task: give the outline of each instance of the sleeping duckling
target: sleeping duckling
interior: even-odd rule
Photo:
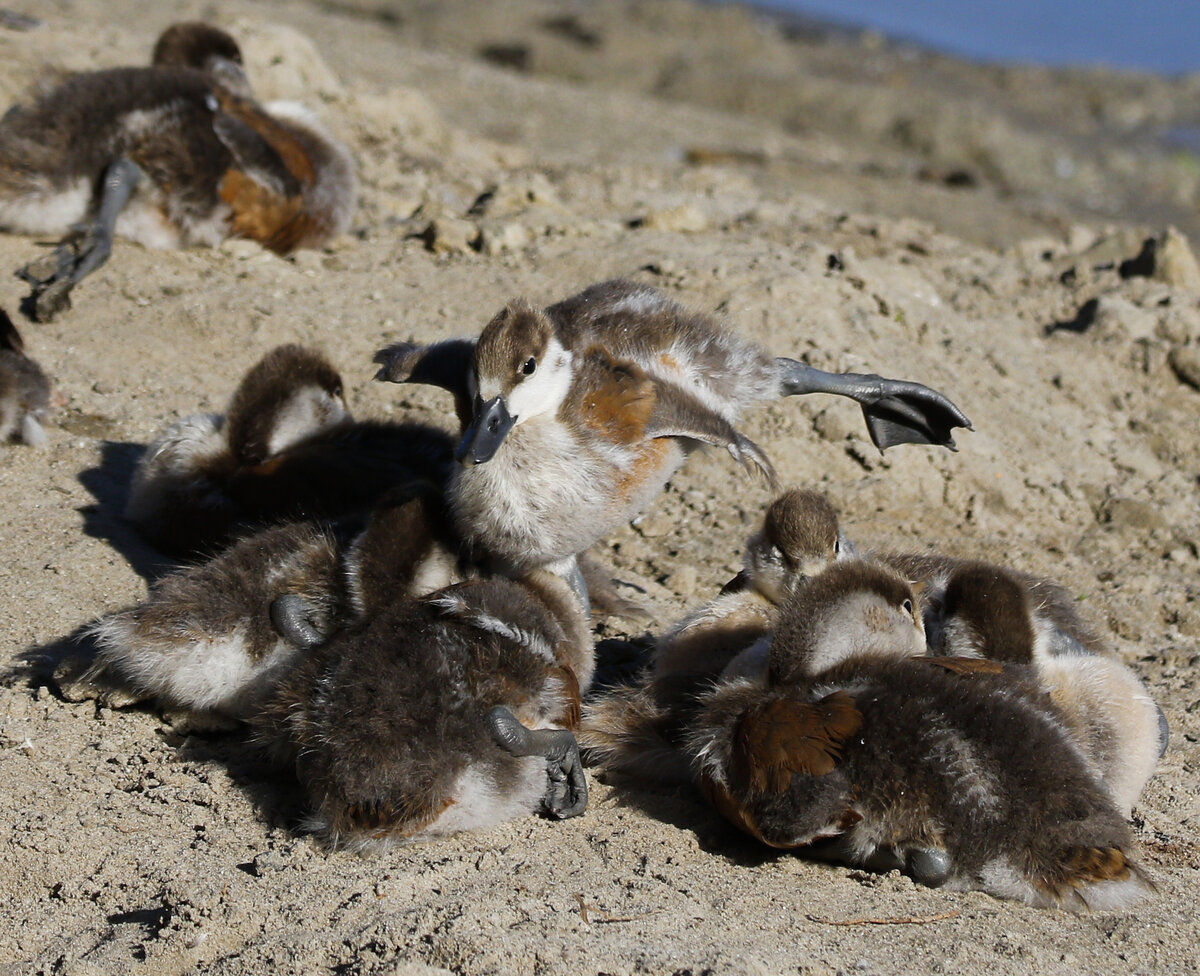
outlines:
[[[1165,716],[1131,669],[1111,654],[1093,652],[1075,635],[1082,632],[1072,607],[1066,617],[1055,602],[1034,603],[1035,594],[1045,591],[1045,585],[1030,587],[1027,579],[1004,568],[984,563],[963,562],[950,573],[940,602],[939,645],[930,652],[951,656],[1016,662],[1031,667],[1058,710],[1069,733],[1123,815],[1127,817],[1166,748],[1169,736]]]
[[[444,485],[451,465],[453,442],[447,433],[419,423],[354,422],[346,406],[340,374],[318,351],[290,343],[268,352],[240,381],[224,416],[192,415],[173,424],[150,445],[135,471],[125,514],[158,547],[177,556],[214,551],[248,527],[301,518],[337,519],[366,513],[385,493],[399,488]]]
[[[44,446],[47,438],[41,424],[49,412],[51,401],[51,389],[49,381],[39,364],[25,353],[23,340],[6,311],[0,308],[0,444],[16,438],[29,446]]]
[[[519,580],[494,578],[466,581],[419,600],[399,601],[315,649],[294,669],[253,722],[260,739],[295,769],[314,810],[307,823],[337,845],[369,848],[427,840],[465,830],[478,829],[541,810],[556,819],[578,815],[586,809],[587,787],[571,730],[577,722],[580,694],[591,679],[592,646],[585,615],[568,583],[550,572],[535,571]]]
[[[301,247],[318,247],[346,229],[352,216],[357,192],[354,165],[349,155],[307,111],[289,102],[261,107],[250,98],[237,45],[225,32],[205,24],[190,23],[171,26],[157,42],[153,66],[118,68],[76,74],[25,104],[14,105],[0,119],[0,228],[17,233],[68,235],[52,255],[20,272],[35,288],[27,304],[34,319],[47,320],[69,305],[72,287],[107,260],[117,234],[159,249],[217,244],[229,237],[247,237],[282,255]]]
[[[921,881],[954,889],[975,889],[1037,905],[1081,909],[1126,907],[1153,889],[1129,854],[1133,841],[1126,823],[1088,767],[1053,709],[1018,665],[919,657],[925,640],[912,589],[901,577],[876,564],[849,562],[834,565],[795,592],[771,637],[767,683],[741,678],[723,680],[703,698],[684,748],[712,804],[728,819],[764,843],[864,866],[903,867]]]

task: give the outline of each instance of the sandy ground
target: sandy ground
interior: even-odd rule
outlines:
[[[352,232],[328,249],[282,260],[247,243],[165,254],[118,242],[111,263],[76,290],[75,308],[50,325],[24,324],[25,338],[67,401],[50,423],[48,449],[0,448],[4,679],[0,684],[0,973],[468,973],[1184,973],[1198,970],[1200,870],[1199,542],[1200,268],[1167,222],[1193,229],[1196,159],[1130,136],[1182,120],[1194,81],[974,68],[858,39],[789,34],[745,14],[667,2],[583,5],[545,2],[446,5],[260,2],[146,6],[129,0],[65,0],[32,8],[47,24],[31,34],[0,29],[0,95],[11,101],[46,67],[90,68],[143,61],[159,29],[182,16],[214,18],[241,38],[261,96],[304,98],[351,147],[361,166],[361,207]],[[879,876],[773,855],[739,836],[688,791],[640,791],[593,774],[587,815],[561,824],[533,818],[474,835],[370,857],[328,851],[295,829],[303,809],[295,785],[269,771],[240,735],[181,735],[153,710],[116,711],[60,700],[40,676],[84,623],[138,599],[168,566],[119,516],[132,463],[158,428],[192,411],[221,409],[238,376],[263,352],[284,340],[319,344],[342,367],[356,414],[452,422],[445,395],[371,383],[370,353],[396,338],[435,339],[476,330],[512,295],[548,303],[613,274],[650,282],[697,307],[718,311],[769,349],[833,369],[871,368],[945,389],[975,421],[956,454],[911,447],[877,455],[852,404],[820,398],[780,403],[751,417],[746,431],[770,452],[784,482],[827,490],[858,542],[988,557],[1064,581],[1164,707],[1173,742],[1133,814],[1141,858],[1160,895],[1137,912],[1079,916],[921,888],[898,874]],[[708,597],[737,568],[742,543],[769,495],[716,454],[694,457],[637,525],[621,529],[598,552],[622,577],[644,585],[661,621]],[[38,242],[0,237],[0,268],[25,264]],[[1121,267],[1151,235],[1163,238],[1156,267]],[[15,311],[23,287],[0,277],[0,303]],[[618,620],[605,620],[599,636],[631,635]],[[1067,140],[1076,164],[1053,170]]]

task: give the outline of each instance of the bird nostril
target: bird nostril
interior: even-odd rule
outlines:
[[[497,428],[499,424],[497,418],[491,418],[487,425],[489,432],[494,432]]]

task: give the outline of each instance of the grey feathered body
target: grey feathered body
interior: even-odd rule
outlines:
[[[25,104],[14,105],[0,120],[0,228],[23,233],[63,234],[92,215],[101,182],[109,165],[120,157],[132,160],[146,177],[117,223],[117,233],[155,247],[214,245],[231,235],[251,236],[280,251],[315,244],[344,229],[353,212],[356,183],[350,156],[314,122],[281,106],[270,122],[281,135],[264,139],[244,117],[263,111],[244,99],[237,99],[238,108],[227,112],[217,102],[234,97],[212,75],[196,68],[172,65],[116,68],[74,75]],[[311,218],[303,228],[298,223],[281,236],[270,240],[236,211],[246,205],[224,184],[230,170],[243,173],[265,191],[255,205],[301,199]],[[276,147],[286,140],[309,158],[299,179],[294,161],[284,160]],[[259,215],[259,227],[271,222]]]
[[[234,719],[246,718],[276,679],[294,663],[299,651],[276,632],[268,615],[272,601],[283,593],[299,593],[319,617],[329,621],[344,613],[347,597],[339,557],[339,542],[330,530],[315,523],[303,522],[264,530],[241,541],[210,560],[184,568],[160,580],[143,603],[103,618],[90,628],[98,647],[95,664],[96,676],[123,689],[134,698],[151,698],[164,708],[217,713]]]
[[[495,705],[505,705],[526,727],[566,727],[573,723],[580,688],[590,678],[591,644],[583,616],[565,584],[529,585],[503,579],[467,581],[417,601],[400,602],[335,637],[294,670],[255,721],[259,738],[294,766],[313,808],[311,824],[336,842],[356,846],[407,842],[487,825],[538,809],[547,784],[544,758],[514,757],[495,744],[484,718]]]
[[[745,680],[722,685],[705,698],[686,748],[697,771],[729,790],[763,841],[787,849],[835,836],[851,861],[865,864],[881,849],[925,848],[945,851],[950,857],[950,887],[981,890],[1034,904],[1076,907],[1118,907],[1146,893],[1148,885],[1124,854],[1133,846],[1129,828],[1061,725],[1051,704],[1036,693],[1036,676],[1011,665],[1002,675],[954,674],[919,659],[854,658],[823,674],[811,684],[765,690]],[[740,778],[732,760],[740,722],[748,709],[774,697],[791,697],[811,705],[838,691],[848,694],[862,717],[861,729],[844,743],[834,769],[824,775],[794,775],[784,791],[757,790]]]
[[[464,536],[479,540],[503,565],[519,570],[574,556],[644,509],[701,440],[720,441],[747,467],[771,472],[764,454],[732,426],[746,407],[779,395],[779,376],[773,359],[711,317],[685,308],[654,288],[619,280],[599,284],[544,310],[556,339],[570,353],[574,372],[566,398],[556,412],[533,417],[515,426],[494,459],[455,471],[450,490],[457,522]],[[653,434],[657,401],[671,396],[672,435]],[[679,430],[694,430],[696,438],[678,434]]]

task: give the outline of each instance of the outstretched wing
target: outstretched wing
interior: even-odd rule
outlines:
[[[670,383],[655,381],[655,402],[646,429],[647,437],[684,437],[723,448],[748,472],[761,472],[773,489],[777,483],[775,471],[769,459],[759,446],[739,431],[726,419],[706,406],[685,390]]]

